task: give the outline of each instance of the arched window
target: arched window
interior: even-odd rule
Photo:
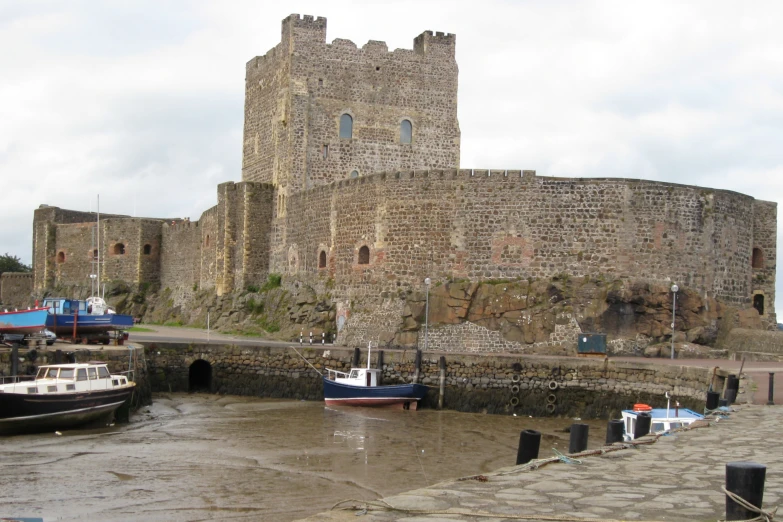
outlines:
[[[58,263],[62,263],[65,262],[65,254],[63,251],[59,251],[57,255],[57,261]]]
[[[759,248],[754,248],[752,252],[752,268],[764,268],[764,260],[763,251]]]
[[[113,254],[118,255],[124,255],[125,253],[125,248],[124,244],[120,243],[118,243],[114,245],[113,250]]]
[[[370,257],[370,253],[369,248],[365,245],[360,248],[358,254],[358,264],[369,264]]]
[[[357,178],[359,175],[358,171],[356,170],[352,170],[350,174],[350,178]]]
[[[410,121],[406,119],[401,122],[400,127],[400,144],[410,144],[412,141],[412,125]]]
[[[318,266],[320,268],[325,268],[326,266],[326,252],[322,250],[319,255],[319,259]]]
[[[207,247],[211,246],[210,245],[210,236],[208,235],[206,235],[204,242],[204,246]]]
[[[343,138],[352,139],[352,134],[353,118],[349,114],[345,113],[340,116],[339,137]]]

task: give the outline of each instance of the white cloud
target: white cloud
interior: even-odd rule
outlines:
[[[766,200],[783,202],[783,147],[778,146],[783,128],[783,33],[778,29],[783,7],[779,2],[660,2],[645,4],[615,1],[587,2],[510,1],[355,1],[267,3],[253,0],[104,3],[85,0],[66,2],[43,0],[0,5],[0,115],[0,161],[5,219],[0,222],[0,250],[31,260],[31,213],[40,203],[87,210],[100,192],[103,210],[137,215],[196,218],[216,201],[216,183],[240,179],[245,62],[279,42],[281,19],[293,12],[328,17],[328,39],[348,38],[360,45],[370,39],[385,40],[391,49],[412,47],[412,39],[425,29],[456,33],[460,83],[459,110],[463,167],[536,169],[540,175],[647,178],[733,190]]]

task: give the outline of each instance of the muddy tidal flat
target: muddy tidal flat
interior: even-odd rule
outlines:
[[[133,415],[131,423],[99,429],[3,437],[0,464],[0,517],[41,517],[46,521],[132,521],[266,520],[283,522],[307,517],[326,510],[343,499],[376,499],[467,475],[474,475],[514,464],[521,429],[536,429],[542,432],[541,454],[551,455],[550,447],[566,452],[570,435],[562,430],[577,421],[570,419],[541,419],[428,410],[402,411],[355,408],[328,409],[322,403],[215,395],[163,394],[154,396],[154,404]],[[600,447],[605,436],[605,421],[584,421],[590,425],[590,447]]]

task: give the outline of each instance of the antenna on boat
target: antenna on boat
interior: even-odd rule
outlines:
[[[370,340],[368,343],[368,352],[367,367],[368,371],[370,368],[370,364],[371,346],[372,342]]]
[[[667,392],[669,391],[665,392],[665,396],[667,399],[667,411],[666,415],[667,419],[670,418],[670,402],[671,396],[669,392]]]

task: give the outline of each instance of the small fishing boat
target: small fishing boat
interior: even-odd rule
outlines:
[[[705,416],[686,408],[680,408],[678,402],[675,403],[675,407],[671,409],[670,398],[667,392],[667,408],[653,408],[646,404],[635,404],[632,410],[624,410],[621,412],[624,423],[624,441],[633,441],[635,434],[637,419],[642,412],[651,415],[650,434],[660,434],[668,431],[686,426],[698,420],[704,419]]]
[[[22,377],[2,378],[13,382],[0,384],[0,434],[28,433],[77,427],[105,418],[109,421],[117,409],[128,399],[135,388],[135,383],[125,375],[111,375],[105,362],[98,362],[45,365],[39,367],[34,380],[26,380]]]
[[[123,314],[109,313],[108,307],[96,306],[96,302],[88,300],[83,300],[59,298],[46,298],[42,305],[49,311],[46,320],[46,328],[52,331],[59,337],[71,338],[76,341],[96,341],[108,344],[110,339],[109,332],[125,330],[132,327],[134,323],[132,316]]]
[[[26,334],[42,332],[45,328],[47,313],[47,308],[42,307],[40,308],[31,308],[26,310],[0,311],[0,335],[11,334]]]
[[[380,370],[370,368],[370,347],[368,347],[368,362],[366,368],[351,368],[349,373],[326,368],[327,374],[323,375],[324,395],[325,404],[329,406],[342,405],[359,406],[386,407],[417,410],[418,402],[426,396],[429,387],[414,383],[409,384],[385,385],[380,384]]]

